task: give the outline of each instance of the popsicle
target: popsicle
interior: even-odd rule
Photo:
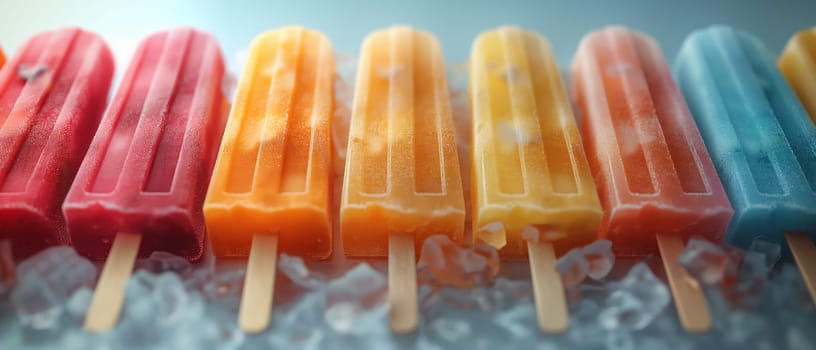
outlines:
[[[596,239],[602,211],[570,103],[550,44],[540,35],[514,27],[501,27],[480,34],[473,44],[470,61],[470,95],[473,119],[471,156],[473,167],[472,187],[473,228],[476,238],[497,245],[503,257],[517,258],[529,255],[540,327],[546,332],[561,332],[567,328],[569,319],[564,294],[559,275],[555,269],[554,250],[561,253],[586,244]]]
[[[816,121],[816,27],[799,32],[790,39],[785,48],[778,62],[779,68],[784,76],[791,86],[813,121]]]
[[[105,42],[96,34],[77,28],[65,28],[36,34],[23,45],[0,72],[0,150],[0,214],[0,241],[5,241],[20,260],[48,246],[70,244],[61,210],[62,203],[91,141],[104,109],[114,69],[113,57]]]
[[[2,49],[2,47],[0,47],[0,69],[5,64],[6,60],[5,54],[4,53]]]
[[[255,38],[250,48],[249,58],[241,78],[204,206],[204,211],[209,235],[215,255],[221,257],[250,257],[239,319],[243,330],[256,333],[267,328],[274,287],[275,263],[278,247],[289,254],[314,258],[328,258],[332,251],[332,236],[330,202],[332,176],[331,133],[330,125],[333,106],[334,61],[330,41],[320,33],[300,27],[287,27],[264,33]]]
[[[682,46],[675,67],[675,74],[684,93],[735,210],[735,215],[726,236],[728,242],[739,247],[748,248],[754,239],[761,238],[785,245],[786,241],[801,269],[812,295],[816,297],[816,252],[812,240],[816,230],[816,129],[802,105],[775,65],[772,57],[762,43],[750,34],[719,26],[695,32],[688,37]]]
[[[105,330],[115,325],[122,303],[124,284],[130,275],[137,252],[143,256],[155,251],[166,251],[194,261],[202,256],[204,242],[204,221],[202,206],[226,118],[226,103],[221,91],[221,83],[224,67],[217,41],[211,35],[189,28],[179,28],[152,34],[139,45],[129,68],[113,100],[107,110],[63,206],[67,227],[77,251],[95,260],[107,259],[86,320],[86,329],[97,331]]]
[[[455,241],[462,241],[465,221],[464,199],[449,101],[449,95],[441,47],[432,34],[400,25],[374,32],[365,39],[360,56],[351,122],[340,214],[340,227],[344,252],[350,257],[389,257],[389,295],[391,303],[390,318],[392,330],[399,333],[410,332],[416,329],[418,322],[415,258],[415,245],[421,245],[424,239],[433,234],[446,234]]]
[[[600,236],[612,241],[617,255],[634,256],[660,252],[683,326],[690,332],[703,332],[711,329],[711,321],[700,287],[676,261],[685,241],[690,235],[703,235],[714,241],[721,241],[733,214],[733,210],[688,108],[669,70],[658,44],[647,35],[619,27],[612,27],[588,34],[581,42],[573,66],[573,78],[577,105],[583,113],[582,131],[590,167],[595,178],[604,212],[600,227]]]

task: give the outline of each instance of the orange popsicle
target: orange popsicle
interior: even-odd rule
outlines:
[[[430,33],[416,31],[406,27],[394,27],[370,34],[364,42],[360,57],[350,130],[340,217],[344,251],[348,256],[379,257],[387,255],[389,233],[411,234],[418,245],[428,236],[440,233],[448,234],[454,241],[461,241],[464,230],[465,208],[444,64],[440,45]]]
[[[340,216],[340,226],[345,253],[350,256],[379,257],[389,255],[389,290],[391,301],[391,328],[396,332],[411,332],[418,324],[416,292],[415,246],[432,234],[446,234],[457,242],[462,240],[465,221],[464,200],[443,58],[440,45],[431,34],[406,27],[394,27],[369,34],[364,42],[360,56],[350,129]]]
[[[4,53],[1,47],[0,48],[0,69],[5,64],[6,60],[5,54]]]
[[[268,325],[274,285],[274,273],[278,242],[281,250],[291,254],[315,258],[327,258],[332,252],[331,223],[329,212],[332,174],[330,121],[333,107],[334,60],[329,40],[318,32],[299,27],[287,27],[258,35],[252,43],[249,56],[230,115],[204,206],[204,216],[215,256],[237,256],[250,258],[242,302],[240,323],[247,332],[263,331]]]

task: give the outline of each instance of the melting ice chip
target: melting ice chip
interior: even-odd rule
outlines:
[[[719,284],[728,274],[730,268],[733,268],[729,255],[720,247],[705,240],[694,238],[690,240],[681,254],[678,258],[678,262],[693,276],[699,281],[704,284],[711,285]]]
[[[18,76],[26,81],[35,79],[36,78],[48,70],[48,66],[41,64],[34,65],[24,64],[20,64],[18,67]]]
[[[573,249],[558,259],[556,263],[556,268],[559,272],[565,288],[570,288],[578,285],[586,279],[589,268],[589,264],[582,252],[578,249]]]
[[[491,246],[483,244],[477,244],[473,247],[462,247],[451,241],[447,235],[433,235],[424,241],[417,267],[419,271],[419,278],[423,283],[459,287],[467,287],[492,283],[499,270],[499,259],[497,250]]]
[[[781,245],[765,240],[761,238],[756,238],[751,244],[749,250],[763,254],[765,259],[765,266],[767,270],[771,270],[781,258]]]
[[[493,222],[478,228],[475,234],[477,239],[484,242],[489,245],[493,246],[497,249],[500,249],[506,245],[506,239],[504,225],[500,222]]]
[[[320,280],[309,271],[302,258],[290,256],[284,253],[279,256],[278,269],[281,272],[286,276],[294,283],[302,287],[309,289],[315,289],[321,287],[324,282]]]
[[[621,281],[614,285],[615,290],[607,297],[603,308],[597,317],[604,328],[611,331],[632,331],[644,329],[656,319],[670,303],[670,295],[668,289],[663,282],[656,278],[648,266],[642,262],[635,265]]]
[[[611,271],[615,263],[615,256],[612,250],[612,243],[607,240],[598,240],[582,248],[581,251],[588,263],[587,276],[594,280],[600,280],[606,277]]]

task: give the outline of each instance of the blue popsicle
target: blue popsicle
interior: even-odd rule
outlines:
[[[755,238],[761,238],[785,245],[785,232],[808,233],[812,238],[816,230],[816,129],[794,93],[779,71],[773,58],[759,40],[749,34],[726,27],[718,26],[694,32],[684,42],[674,66],[674,73],[699,128],[735,211],[726,238],[730,244],[747,249]]]

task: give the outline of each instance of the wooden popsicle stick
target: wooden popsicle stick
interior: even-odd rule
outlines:
[[[712,322],[706,300],[701,287],[697,280],[693,277],[679,264],[678,259],[684,248],[684,242],[680,236],[671,234],[657,234],[657,240],[658,246],[679,317],[683,328],[690,333],[702,333],[710,331],[712,327]]]
[[[800,271],[811,296],[814,302],[816,302],[816,248],[811,237],[807,234],[791,233],[786,233],[785,237]]]
[[[569,317],[565,293],[560,275],[556,269],[556,257],[552,244],[547,242],[535,242],[529,241],[527,246],[532,279],[534,300],[539,327],[542,332],[553,334],[565,332],[569,326]]]
[[[390,234],[389,239],[388,280],[390,311],[389,315],[390,325],[393,332],[399,334],[412,333],[418,328],[419,316],[415,253],[414,236],[409,234]]]
[[[277,256],[278,236],[271,234],[254,233],[245,279],[239,314],[239,325],[246,333],[260,333],[267,329],[271,318],[273,303]]]
[[[103,332],[111,329],[116,325],[124,303],[125,293],[125,286],[131,275],[138,252],[141,240],[141,235],[132,233],[117,233],[100,276],[86,317],[84,326],[87,331],[96,332]]]
[[[0,283],[5,283],[12,286],[12,282],[16,279],[15,262],[12,253],[12,248],[11,241],[7,240],[0,240]]]

